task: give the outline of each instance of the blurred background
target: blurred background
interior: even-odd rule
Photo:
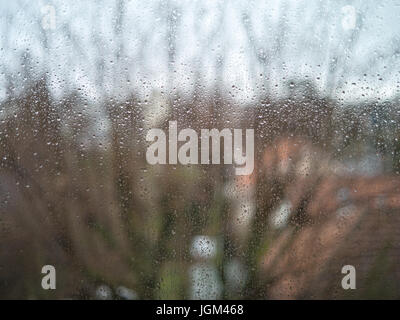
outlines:
[[[0,0],[0,299],[321,299],[400,298],[400,91],[400,31],[398,27],[400,4],[396,1],[260,1],[137,1],[131,0],[56,1]],[[179,129],[242,128],[255,130],[255,169],[251,176],[236,176],[231,165],[149,165],[145,160],[147,130],[151,128],[167,128],[169,120],[177,120]],[[57,290],[43,290],[41,286],[43,264],[57,268]],[[342,266],[353,265],[357,272],[357,290],[342,290]]]

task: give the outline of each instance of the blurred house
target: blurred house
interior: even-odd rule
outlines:
[[[344,164],[338,173],[338,162],[312,163],[323,157],[317,149],[306,143],[300,144],[298,140],[283,139],[273,147],[277,151],[265,150],[263,166],[265,171],[277,172],[281,175],[288,174],[290,165],[294,165],[296,177],[287,185],[285,195],[271,214],[269,233],[272,241],[261,262],[261,267],[270,298],[341,298],[345,297],[366,298],[399,297],[400,288],[400,272],[397,267],[400,261],[400,214],[400,178],[383,174],[377,158],[367,155],[358,162]],[[349,264],[355,266],[357,273],[357,290],[344,291],[341,287],[342,267]],[[318,183],[306,209],[307,218],[298,219],[299,207],[302,203],[302,198],[310,183]],[[320,175],[320,179],[310,179],[311,175]]]

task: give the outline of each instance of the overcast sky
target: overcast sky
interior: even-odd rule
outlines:
[[[4,98],[7,75],[19,83],[24,83],[21,59],[28,52],[34,62],[29,78],[47,72],[56,96],[78,87],[92,99],[115,95],[122,97],[133,90],[145,94],[157,91],[180,90],[190,94],[197,82],[210,88],[217,84],[240,100],[247,100],[260,94],[262,88],[272,96],[278,97],[287,92],[287,82],[310,80],[324,94],[349,101],[373,98],[389,98],[398,93],[400,76],[399,60],[400,50],[400,1],[391,0],[381,1],[370,0],[350,1],[279,0],[269,1],[117,1],[92,1],[72,0],[68,1],[0,0],[0,57],[1,61],[0,96]]]

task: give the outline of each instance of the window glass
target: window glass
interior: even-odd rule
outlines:
[[[317,299],[399,298],[400,189],[400,71],[400,6],[394,1],[187,1],[159,0],[38,1],[18,0],[0,2],[0,249],[0,298],[33,299]]]

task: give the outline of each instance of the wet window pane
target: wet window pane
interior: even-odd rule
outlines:
[[[400,156],[400,32],[398,26],[400,6],[393,1],[233,1],[60,1],[38,2],[23,0],[0,2],[0,242],[0,299],[326,299],[399,298]]]

